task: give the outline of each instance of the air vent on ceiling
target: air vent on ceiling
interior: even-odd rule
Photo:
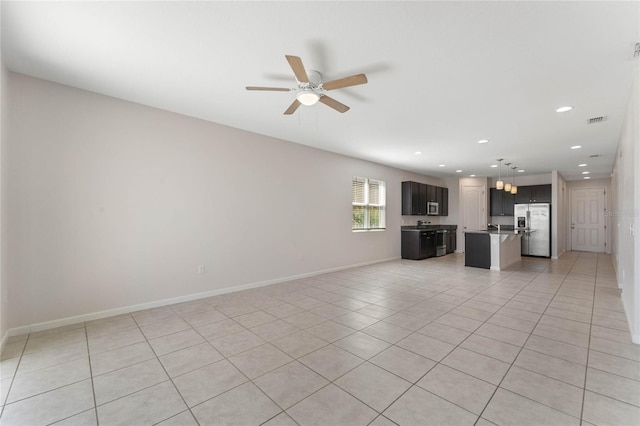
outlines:
[[[592,158],[597,158],[601,156],[601,154],[593,154],[588,157]]]
[[[588,119],[587,122],[587,124],[592,124],[599,123],[605,121],[607,117],[605,116],[596,116],[598,117],[593,117]]]

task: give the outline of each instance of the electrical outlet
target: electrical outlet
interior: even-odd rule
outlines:
[[[204,274],[206,272],[205,267],[205,265],[199,265],[198,268],[198,274]]]

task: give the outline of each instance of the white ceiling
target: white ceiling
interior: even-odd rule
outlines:
[[[580,179],[585,168],[593,178],[610,177],[632,82],[640,59],[633,56],[634,44],[639,41],[640,2],[399,2],[2,2],[2,55],[9,70],[44,79],[335,152],[438,177],[462,175],[497,176],[496,158],[503,158],[526,170],[526,175],[558,170],[569,180]],[[295,78],[283,55],[300,55],[307,69],[319,70],[327,80],[362,72],[367,73],[369,84],[333,91],[331,96],[352,108],[343,115],[322,104],[301,108],[291,117],[282,114],[295,97],[291,92],[245,92],[246,85],[296,87]],[[588,117],[607,115],[603,123],[587,124]],[[554,110],[565,104],[575,108],[561,115]],[[487,138],[491,142],[481,145],[476,141]],[[583,149],[571,150],[571,145],[582,145]]]

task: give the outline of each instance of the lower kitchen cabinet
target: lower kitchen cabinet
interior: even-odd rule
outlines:
[[[435,256],[436,247],[435,244],[435,230],[403,230],[401,233],[401,257],[404,259],[420,260]]]
[[[454,231],[450,230],[447,235],[446,248],[446,252],[447,254],[455,252],[457,243],[457,237],[455,229]]]

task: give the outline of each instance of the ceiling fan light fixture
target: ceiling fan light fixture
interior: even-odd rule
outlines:
[[[315,104],[319,101],[320,97],[317,93],[310,91],[301,91],[296,95],[296,99],[302,104],[306,106],[310,106]]]

